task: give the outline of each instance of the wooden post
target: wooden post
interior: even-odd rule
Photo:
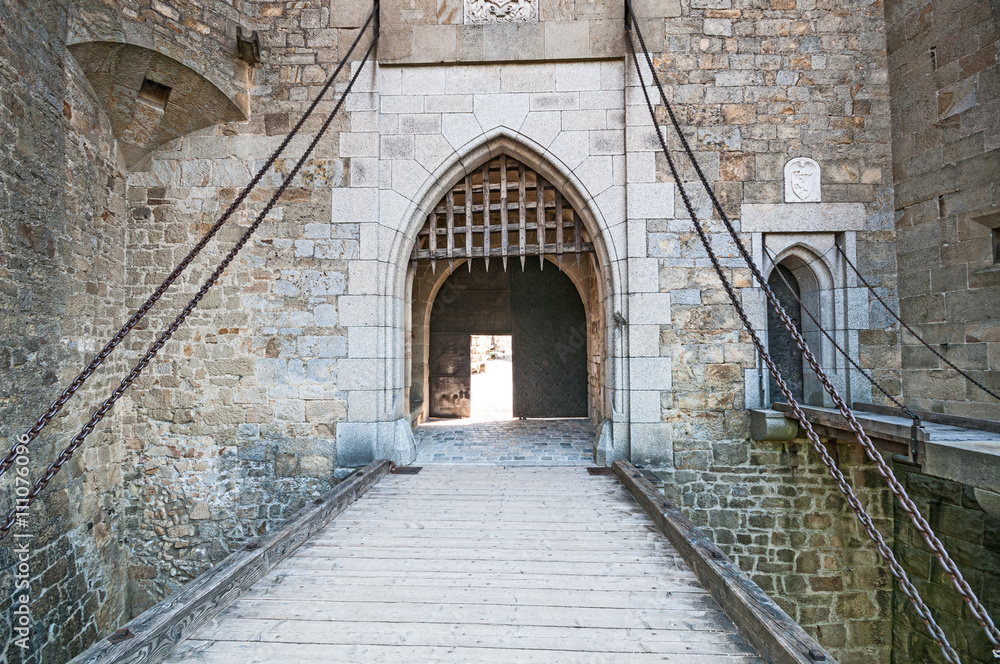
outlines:
[[[465,182],[465,220],[466,218],[465,235],[466,259],[470,273],[472,269],[473,229],[472,194],[472,180],[471,175],[466,175]]]
[[[491,226],[491,204],[490,202],[491,196],[489,188],[489,162],[483,168],[483,187],[482,191],[483,211],[483,244],[485,263],[487,271],[489,270],[490,254]]]
[[[574,220],[574,241],[577,265],[579,268],[582,249],[582,231],[581,220],[574,210],[570,210]]]
[[[436,273],[436,264],[437,236],[437,213],[433,210],[430,215],[429,241],[428,246],[431,257],[431,261],[432,273]]]
[[[454,231],[454,194],[453,190],[449,190],[446,197],[446,208],[447,256],[449,264],[449,273],[453,272]]]
[[[509,244],[508,231],[507,186],[508,188],[507,173],[507,164],[506,155],[500,155],[500,203],[501,225],[501,252],[504,269],[506,272]]]
[[[540,261],[540,270],[544,270],[546,233],[546,216],[544,208],[544,181],[540,175],[536,174],[536,237],[538,241],[538,249]]]
[[[555,204],[556,234],[556,245],[557,261],[560,271],[562,268],[562,259],[564,238],[563,219],[563,203],[561,194],[558,188],[554,188]]]
[[[522,272],[525,268],[526,258],[526,237],[527,233],[526,226],[526,207],[525,203],[526,189],[526,183],[525,168],[523,164],[519,164],[518,169],[518,203],[519,225],[519,250],[522,267]]]

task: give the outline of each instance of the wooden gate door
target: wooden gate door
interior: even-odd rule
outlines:
[[[497,262],[488,270],[484,262],[478,261],[468,269],[462,267],[450,276],[442,286],[435,300],[431,313],[429,335],[428,383],[431,416],[448,418],[471,417],[471,334],[511,335],[509,288],[509,277]]]
[[[470,335],[461,333],[432,333],[430,337],[428,373],[428,386],[430,394],[430,416],[446,418],[466,418],[471,416],[471,370]]]
[[[511,270],[511,310],[513,333],[513,408],[515,417],[587,417],[587,327],[584,307],[576,288],[570,279],[557,269],[542,270],[532,262],[522,270]]]

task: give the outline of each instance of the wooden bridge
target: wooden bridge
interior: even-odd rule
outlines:
[[[685,663],[829,662],[834,660],[684,517],[666,503],[648,479],[628,463],[617,462],[613,469],[443,466],[392,469],[382,460],[361,469],[288,524],[232,556],[79,657],[74,662],[262,663],[267,662],[668,662]]]

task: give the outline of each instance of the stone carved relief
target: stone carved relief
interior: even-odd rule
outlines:
[[[500,23],[513,22],[525,22],[537,20],[537,0],[464,0],[464,15],[466,24]]]
[[[812,159],[804,157],[797,157],[787,162],[784,169],[784,202],[821,202],[821,173],[819,164]]]

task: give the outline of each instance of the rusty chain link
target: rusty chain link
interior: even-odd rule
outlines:
[[[378,36],[376,32],[359,66],[333,109],[307,148],[260,213],[212,274],[202,285],[195,295],[167,328],[161,334],[111,394],[93,414],[90,419],[40,478],[34,484],[25,498],[18,498],[18,505],[10,511],[5,522],[0,528],[0,541],[6,536],[16,521],[18,512],[30,506],[108,412],[129,387],[137,378],[221,276],[225,270],[264,220],[302,167],[338,113],[345,99],[362,71],[377,42]]]
[[[989,389],[966,372],[959,368],[942,354],[935,349],[909,326],[902,319],[884,300],[862,275],[853,262],[849,259],[844,251],[837,245],[838,251],[860,280],[878,301],[900,324],[906,330],[939,359],[979,388],[994,398],[1000,401],[1000,395]]]
[[[792,397],[773,362],[754,331],[736,295],[724,274],[690,202],[658,124],[654,110],[645,87],[631,35],[632,23],[640,41],[653,79],[675,130],[685,151],[742,257],[809,364],[849,424],[858,441],[875,464],[880,475],[884,478],[928,546],[951,577],[954,585],[983,629],[994,648],[993,655],[1000,658],[1000,632],[943,546],[847,406],[767,284],[718,200],[694,156],[660,84],[630,3],[626,0],[627,11],[633,23],[626,22],[628,39],[635,66],[657,135],[689,214],[703,244],[731,300],[754,343],[814,446],[852,506],[907,595],[925,622],[948,661],[960,661],[937,624],[874,526],[869,527],[870,519],[847,484],[832,458],[828,455],[798,404]]]
[[[63,391],[39,417],[32,427],[24,434],[27,438],[26,445],[34,441],[45,427],[50,422],[104,361],[147,314],[225,224],[270,169],[313,112],[340,74],[370,23],[375,19],[378,9],[377,4],[344,57],[308,108],[277,148],[221,216],[157,288]],[[0,475],[4,474],[15,463],[17,442],[0,462]]]

